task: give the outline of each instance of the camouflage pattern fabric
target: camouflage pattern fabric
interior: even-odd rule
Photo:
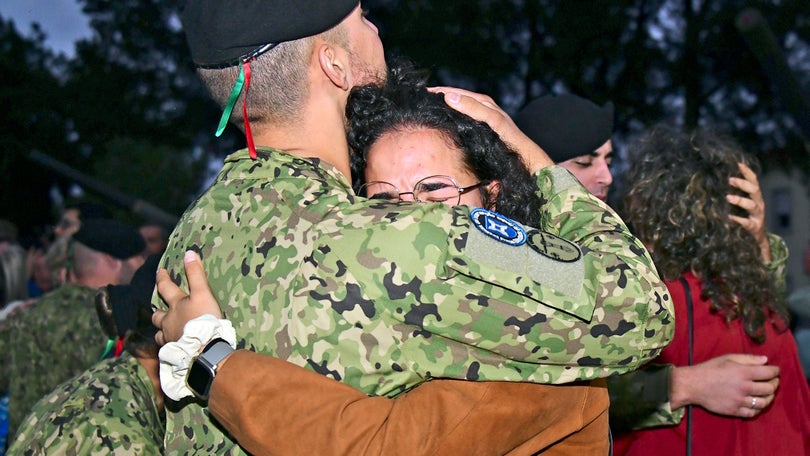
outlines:
[[[77,377],[62,384],[36,404],[21,426],[16,440],[9,449],[9,455],[39,455],[46,454],[77,455],[157,455],[162,453],[163,437],[165,424],[163,415],[157,406],[154,389],[146,371],[134,357],[125,352],[122,356],[105,360],[95,365]]]
[[[659,420],[661,425],[665,425],[668,420],[680,420],[683,415],[685,408],[681,408],[673,411],[670,406],[669,397],[670,391],[670,380],[674,364],[647,364],[638,370],[621,375],[609,377],[607,382],[610,399],[609,416],[610,429],[613,436],[617,437],[625,434],[635,429],[640,425],[654,419]]]
[[[672,365],[648,365],[634,373],[608,378],[608,388],[611,398],[611,429],[614,430],[613,423],[622,423],[620,431],[626,431],[665,426],[678,425],[685,414],[685,407],[673,410],[669,401],[668,392]],[[771,251],[771,261],[765,264],[778,288],[782,293],[786,292],[786,264],[788,256],[788,247],[781,237],[769,233],[768,238]],[[638,400],[644,395],[644,391],[660,391],[662,387],[667,389],[667,396],[657,402]],[[668,367],[665,371],[661,370],[662,366]],[[644,373],[649,369],[650,373]]]
[[[768,233],[769,244],[771,251],[771,261],[765,264],[766,268],[769,270],[779,292],[783,294],[787,294],[787,261],[789,254],[788,247],[782,238],[774,234]]]
[[[100,360],[107,339],[101,332],[95,308],[94,300],[97,290],[72,284],[64,284],[57,289],[40,297],[35,303],[20,310],[4,321],[0,327],[0,365],[3,371],[0,381],[0,389],[9,392],[9,441],[13,440],[17,428],[35,403],[61,383],[77,375]]]
[[[527,230],[527,242],[517,245],[500,242],[472,225],[470,208],[362,199],[354,195],[346,178],[329,164],[262,149],[254,162],[244,149],[228,157],[218,179],[185,213],[172,235],[162,263],[186,290],[182,268],[184,250],[200,252],[214,293],[237,332],[238,345],[287,360],[353,386],[369,394],[393,397],[432,377],[559,383],[595,378],[632,370],[657,355],[672,337],[672,302],[644,248],[612,210],[588,193],[567,171],[555,165],[537,174],[540,192],[545,201],[543,232]],[[209,454],[241,451],[208,418],[199,404],[188,404],[167,415],[167,452]],[[164,308],[156,294],[153,303]]]

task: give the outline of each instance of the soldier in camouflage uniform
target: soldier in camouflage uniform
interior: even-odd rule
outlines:
[[[37,403],[20,428],[18,437],[10,449],[10,454],[85,454],[156,455],[162,453],[165,424],[162,393],[159,387],[157,363],[157,347],[154,339],[155,329],[151,324],[151,307],[149,303],[154,286],[158,257],[152,255],[135,274],[130,285],[111,285],[100,290],[96,296],[96,308],[104,333],[111,339],[122,339],[124,352],[119,356],[103,360],[73,379],[66,381]]]
[[[157,455],[162,453],[163,441],[164,419],[156,401],[155,391],[146,371],[134,356],[126,353],[119,357],[107,359],[93,366],[75,378],[60,385],[36,404],[20,428],[18,436],[9,449],[9,455],[73,454]]]
[[[354,196],[349,179],[348,154],[341,132],[347,91],[381,63],[381,48],[375,49],[376,29],[363,18],[356,2],[331,2],[291,20],[288,12],[267,5],[241,8],[215,2],[190,2],[184,13],[184,23],[195,63],[208,67],[235,65],[231,68],[201,70],[201,75],[223,106],[229,96],[222,82],[255,76],[245,105],[250,107],[249,148],[229,156],[216,182],[188,209],[172,235],[163,264],[176,269],[186,250],[197,250],[205,262],[212,288],[236,328],[241,346],[276,356],[354,386],[367,394],[395,396],[433,377],[562,383],[630,371],[657,354],[671,337],[671,304],[644,248],[610,209],[587,193],[566,170],[552,166],[540,149],[519,147],[535,177],[544,205],[542,226],[531,229],[491,212],[466,208],[372,201]],[[167,452],[238,452],[238,447],[210,423],[200,406],[193,403],[168,416]],[[285,69],[272,65],[296,66],[289,58],[299,58],[309,82],[291,123],[268,111],[268,75],[283,81]],[[340,39],[343,31],[353,46],[352,58],[367,65],[353,65]],[[306,23],[286,36],[273,28]],[[243,42],[229,25],[256,35]],[[246,43],[283,42],[278,49]],[[304,42],[302,55],[290,57],[292,50]],[[174,279],[183,281],[182,272],[172,268]],[[326,29],[329,33],[301,39]]]
[[[603,379],[556,386],[519,383],[434,380],[394,399],[369,398],[354,388],[302,369],[296,371],[291,364],[241,350],[218,365],[208,411],[251,454],[439,454],[502,454],[513,448],[524,447],[531,453],[551,447],[558,453],[605,454],[609,451],[607,412],[608,401]],[[385,86],[374,84],[353,89],[347,110],[350,142],[354,151],[353,166],[368,179],[390,181],[409,189],[418,181],[425,183],[424,190],[401,198],[491,208],[522,223],[538,223],[541,202],[535,194],[535,178],[526,170],[518,154],[510,150],[491,129],[448,107],[440,94],[426,92],[422,76],[409,65],[392,65]],[[159,291],[173,310],[166,320],[157,311],[156,319],[169,338],[193,326],[176,318],[179,312],[191,318],[195,310],[222,318],[214,297],[198,306],[178,305],[174,298],[185,294],[162,273]],[[181,398],[171,381],[185,379],[170,371],[161,378],[168,395],[177,400]],[[200,264],[195,254],[191,256],[187,279],[196,303],[199,299],[192,268]],[[168,347],[161,352],[161,362],[182,369],[183,360],[167,354]],[[377,184],[370,187],[376,198],[398,199],[397,192],[381,194]],[[330,429],[312,436],[308,428],[315,422]],[[455,179],[450,185],[426,176],[445,175]],[[481,186],[468,186],[469,192],[460,191],[457,186],[481,182]],[[397,147],[389,147],[391,138],[398,138]],[[405,166],[394,164],[396,158],[404,158]],[[424,143],[425,133],[437,140]],[[296,406],[283,406],[288,397]],[[362,417],[362,426],[353,417]],[[235,370],[234,376],[221,376]],[[198,334],[195,339],[208,340]]]
[[[100,359],[107,339],[100,330],[94,306],[94,300],[98,287],[110,284],[128,283],[137,267],[142,263],[143,240],[135,228],[114,221],[98,219],[86,221],[75,235],[68,253],[68,282],[7,318],[0,327],[0,364],[4,372],[0,380],[0,389],[9,392],[9,438],[13,438],[22,419],[39,399],[62,382],[82,372]]]

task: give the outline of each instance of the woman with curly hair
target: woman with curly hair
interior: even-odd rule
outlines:
[[[712,132],[699,130],[692,135],[661,127],[654,129],[633,149],[625,199],[625,219],[648,248],[675,304],[676,332],[673,341],[654,362],[688,366],[728,353],[747,353],[767,356],[769,363],[780,367],[778,389],[770,405],[754,390],[741,406],[760,411],[749,418],[737,418],[719,415],[698,407],[689,410],[679,425],[634,432],[617,440],[617,447],[630,455],[663,454],[733,454],[737,455],[784,454],[810,454],[810,391],[799,364],[795,342],[789,330],[784,291],[763,263],[770,261],[770,247],[765,233],[757,240],[744,225],[748,219],[734,203],[736,190],[733,184],[757,167],[755,160],[732,141]]]
[[[542,204],[534,177],[529,173],[518,154],[509,148],[490,127],[446,106],[442,94],[428,92],[425,85],[426,76],[403,61],[391,64],[386,83],[382,86],[374,84],[355,88],[350,95],[347,107],[348,138],[351,149],[353,181],[358,194],[372,198],[445,203],[452,205],[461,204],[493,210],[527,225],[542,226],[540,218]]]

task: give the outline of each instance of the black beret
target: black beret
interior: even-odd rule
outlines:
[[[73,239],[93,250],[107,254],[118,259],[124,260],[142,253],[145,249],[145,242],[137,229],[130,225],[115,220],[105,219],[91,219],[82,222],[80,229],[73,235]]]
[[[65,210],[72,209],[78,210],[80,220],[96,219],[101,218],[110,218],[111,216],[110,210],[106,206],[92,202],[82,201],[72,203],[65,204]]]
[[[182,13],[182,21],[192,58],[195,64],[202,67],[224,67],[236,65],[243,59],[268,44],[294,40],[322,33],[340,23],[359,4],[357,0],[188,0]]]
[[[556,96],[546,96],[533,100],[518,112],[514,119],[517,126],[546,152],[556,164],[576,157],[592,153],[610,139],[613,131],[614,115],[614,105],[609,102],[601,108],[589,100],[568,94]]]

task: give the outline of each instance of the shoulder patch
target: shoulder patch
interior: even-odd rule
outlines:
[[[537,230],[532,230],[527,233],[527,244],[536,252],[546,257],[563,262],[573,262],[578,260],[581,256],[581,251],[576,245],[569,241],[549,233]]]
[[[457,258],[449,258],[452,262],[450,267],[463,274],[475,277],[513,291],[552,307],[574,314],[582,318],[590,318],[594,305],[587,305],[592,300],[587,296],[582,294],[585,290],[585,278],[588,267],[585,256],[576,244],[548,233],[537,234],[535,228],[519,226],[527,234],[527,241],[521,246],[513,246],[496,239],[482,229],[468,228],[468,239]],[[538,290],[527,283],[527,279],[542,286],[542,290]],[[533,239],[534,246],[529,244],[529,239]]]
[[[476,208],[470,211],[470,217],[475,227],[480,231],[490,237],[500,242],[514,246],[519,246],[526,243],[527,235],[524,229],[516,222],[498,213],[481,208]]]

